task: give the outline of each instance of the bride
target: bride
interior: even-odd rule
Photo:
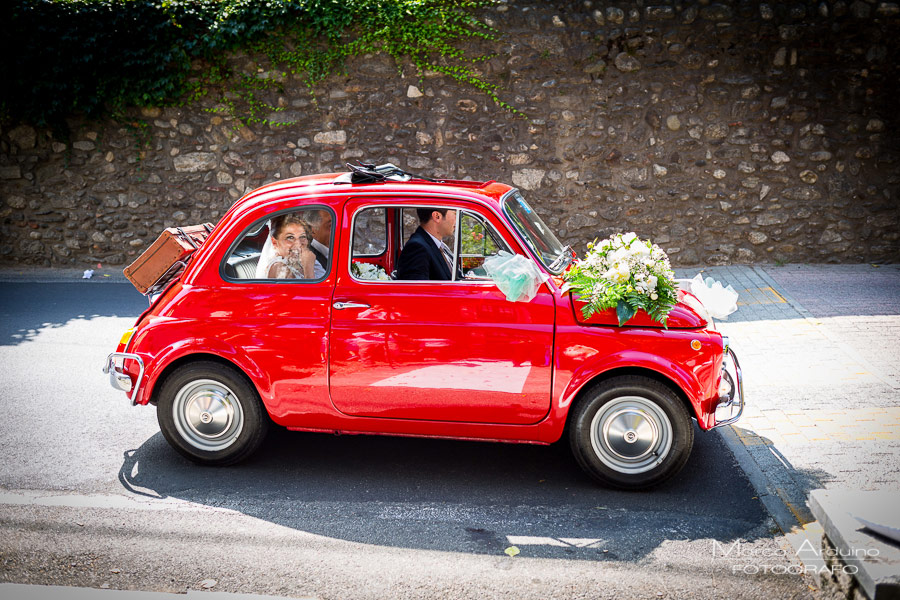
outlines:
[[[266,240],[256,270],[255,277],[259,279],[317,279],[325,274],[323,268],[316,259],[315,255],[310,246],[312,228],[298,213],[288,213],[274,218],[270,223],[270,235]]]

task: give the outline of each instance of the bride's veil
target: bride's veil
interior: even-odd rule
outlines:
[[[270,219],[267,224],[267,229],[268,233],[265,238],[259,259],[257,263],[255,274],[255,278],[260,279],[268,278],[268,274],[269,268],[279,255],[277,253],[272,240],[272,223]]]

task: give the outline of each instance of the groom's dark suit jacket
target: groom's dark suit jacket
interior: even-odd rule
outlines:
[[[329,270],[328,263],[328,258],[320,251],[316,248],[311,245],[310,244],[309,249],[313,252],[317,262],[321,265],[326,274]]]
[[[451,280],[451,271],[440,249],[428,233],[421,226],[416,229],[403,248],[399,258],[397,270],[397,278],[403,280]]]

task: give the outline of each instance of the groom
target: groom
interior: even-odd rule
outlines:
[[[396,277],[401,280],[451,280],[453,253],[441,239],[453,234],[456,222],[456,211],[451,209],[427,208],[418,208],[417,213],[420,224],[404,246],[399,258]]]

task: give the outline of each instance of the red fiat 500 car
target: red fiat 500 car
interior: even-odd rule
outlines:
[[[675,475],[687,462],[694,439],[693,418],[704,431],[736,421],[745,404],[736,356],[697,300],[682,291],[665,328],[641,312],[621,328],[613,310],[585,319],[559,278],[573,258],[516,189],[502,183],[422,179],[386,165],[350,173],[301,177],[263,186],[236,202],[175,278],[151,298],[151,306],[124,335],[105,366],[114,387],[125,391],[133,405],[156,404],[162,434],[177,451],[195,462],[225,466],[247,457],[260,445],[271,422],[297,431],[398,435],[545,444],[567,437],[576,460],[590,476],[606,484],[631,490],[655,485]],[[399,279],[400,255],[418,226],[418,208],[442,214],[447,279]],[[510,302],[483,270],[484,260],[501,252],[522,255],[548,276],[531,301]]]

